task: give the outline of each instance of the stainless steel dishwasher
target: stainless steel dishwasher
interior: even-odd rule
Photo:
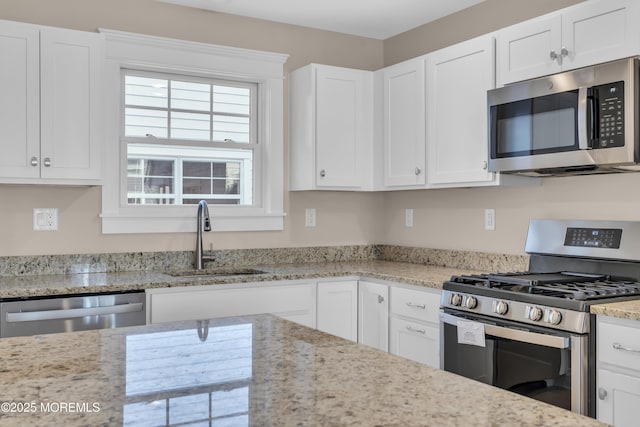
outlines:
[[[0,302],[0,338],[8,337],[111,328],[129,326],[142,325],[146,323],[145,291],[124,293],[109,293],[105,294],[28,299]]]

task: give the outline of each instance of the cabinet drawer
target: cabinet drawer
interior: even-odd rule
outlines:
[[[640,322],[628,321],[624,321],[621,319],[603,319],[598,315],[597,337],[598,357],[599,362],[602,362],[617,365],[626,368],[632,368],[640,370]]]
[[[434,323],[438,323],[439,319],[440,292],[433,292],[426,290],[425,291],[396,287],[391,287],[391,314],[399,315],[409,317],[423,321]]]

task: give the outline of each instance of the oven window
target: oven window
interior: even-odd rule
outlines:
[[[485,347],[457,343],[457,327],[444,322],[444,370],[508,390],[548,403],[571,410],[571,381],[570,350],[553,348],[485,335],[486,343]]]
[[[574,150],[578,149],[577,115],[578,101],[578,90],[566,92],[513,102],[491,107],[491,124],[492,158],[516,157]]]

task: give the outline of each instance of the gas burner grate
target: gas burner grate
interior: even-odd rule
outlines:
[[[604,298],[623,296],[640,295],[640,283],[626,280],[611,280],[610,276],[602,275],[581,274],[571,273],[536,273],[519,272],[515,273],[489,274],[454,276],[450,281],[472,287],[488,288],[508,292],[512,294],[526,294],[580,301],[586,301]]]

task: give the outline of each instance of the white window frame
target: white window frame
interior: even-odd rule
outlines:
[[[214,231],[247,231],[282,230],[284,222],[284,95],[283,66],[289,55],[193,42],[101,29],[106,39],[106,57],[103,77],[105,106],[104,118],[105,170],[102,197],[102,234],[125,233],[147,233],[192,232],[196,230],[196,205],[128,205],[126,195],[126,161],[127,155],[126,142],[121,141],[123,99],[121,70],[125,68],[146,71],[252,82],[258,83],[258,140],[262,147],[262,157],[259,165],[254,164],[256,176],[254,192],[254,205],[210,206]]]

